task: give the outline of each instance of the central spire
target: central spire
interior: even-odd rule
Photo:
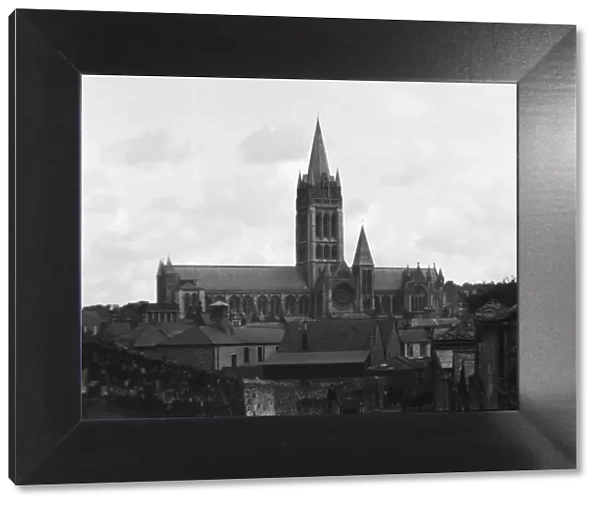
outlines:
[[[308,175],[309,182],[315,184],[321,180],[322,174],[326,174],[329,179],[330,175],[329,167],[322,133],[319,118],[317,117],[316,125],[312,147],[309,164]]]

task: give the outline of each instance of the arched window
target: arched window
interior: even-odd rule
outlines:
[[[331,259],[332,259],[336,260],[338,256],[338,250],[337,245],[332,245],[331,250]]]
[[[218,301],[225,302],[225,300],[224,296],[220,295],[216,295],[214,298],[215,303],[216,302]]]
[[[316,234],[319,238],[323,236],[323,216],[321,212],[318,212],[316,216]]]
[[[325,245],[323,249],[323,255],[324,259],[330,259],[330,247],[329,245]]]
[[[245,315],[248,315],[252,313],[254,308],[254,302],[252,298],[253,297],[246,295],[242,300],[242,310]]]
[[[410,312],[423,312],[427,304],[427,293],[424,287],[418,286],[414,288],[413,292],[410,296]]]
[[[269,310],[269,302],[266,296],[262,295],[258,298],[257,305],[258,303],[258,310],[259,314],[263,314],[264,315],[268,314]]]
[[[316,258],[318,259],[322,259],[323,257],[323,253],[322,246],[321,244],[317,244],[316,249]]]
[[[191,295],[188,293],[187,292],[184,296],[184,314],[188,315],[187,314],[191,305]]]
[[[330,228],[330,215],[327,213],[324,214],[323,223],[323,232],[325,237],[329,238],[330,236],[331,229]]]
[[[206,310],[213,302],[211,297],[207,295],[208,296],[205,296]]]
[[[299,307],[298,311],[300,315],[307,315],[309,312],[309,308],[310,300],[308,296],[304,295],[300,297],[299,302]]]
[[[270,310],[271,308],[271,314],[276,315],[280,314],[281,306],[281,301],[279,297],[280,296],[273,296],[271,299],[271,305]]]
[[[194,308],[198,306],[198,295],[197,293],[193,293],[191,297],[191,304]]]
[[[334,213],[331,218],[331,237],[336,238],[338,237],[338,218],[337,213]]]
[[[294,296],[292,295],[288,295],[285,299],[284,304],[285,302],[285,315],[292,316],[296,314],[296,300]]]
[[[229,300],[230,312],[235,313],[239,312],[240,308],[240,300],[238,296],[231,296]]]
[[[385,314],[391,314],[391,309],[392,311],[391,304],[391,297],[388,295],[384,295],[381,299],[381,305],[382,313]]]

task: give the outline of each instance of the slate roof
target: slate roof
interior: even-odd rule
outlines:
[[[263,365],[292,365],[315,364],[336,364],[363,363],[367,360],[370,354],[370,350],[361,350],[359,351],[325,352],[316,352],[286,353],[278,352],[271,355]]]
[[[130,324],[127,322],[113,322],[108,325],[106,331],[107,335],[113,337],[117,337],[126,334],[130,331]]]
[[[142,325],[132,331],[132,337],[134,340],[133,348],[147,347],[153,347],[162,342],[166,341],[169,337],[166,333],[151,325]]]
[[[235,327],[235,335],[240,338],[248,344],[278,344],[282,341],[284,333],[283,326],[275,327],[252,327],[247,326],[243,327]]]
[[[435,337],[436,340],[440,341],[463,340],[475,340],[475,318],[472,316],[462,321],[451,327],[445,332]]]
[[[186,330],[195,325],[191,322],[163,322],[152,325],[157,328],[168,337],[171,337]]]
[[[386,267],[374,267],[374,278],[373,282],[374,286],[374,291],[391,290],[396,290],[401,289],[405,268]]]
[[[507,320],[511,318],[517,318],[517,304],[509,308],[500,304],[496,305],[496,304],[488,306],[486,303],[476,314],[478,321],[485,322],[499,322]]]
[[[377,320],[379,327],[383,346],[386,350],[389,357],[390,349],[394,354],[394,352],[399,353],[399,346],[395,322],[395,318],[383,318]]]
[[[237,266],[193,265],[174,265],[173,268],[182,280],[194,280],[207,291],[300,291],[308,291],[308,288],[301,274],[295,266]]]
[[[206,326],[192,327],[160,343],[161,346],[218,346],[235,345],[266,344],[279,344],[283,337],[284,331],[280,328],[275,328],[255,327],[251,328],[243,327],[231,328],[233,333],[223,331],[216,323]]]
[[[424,329],[410,329],[406,330],[398,330],[399,338],[403,343],[407,344],[412,343],[416,343],[429,342],[429,339],[427,333]]]
[[[309,352],[324,352],[370,350],[374,342],[375,326],[378,320],[372,319],[363,320],[320,320],[306,322]],[[284,336],[280,345],[280,352],[302,352],[302,323],[290,323],[286,325]]]
[[[416,318],[411,320],[411,327],[449,327],[458,323],[460,321],[455,318]]]
[[[373,266],[374,264],[373,258],[370,249],[364,228],[362,225],[361,228],[353,262],[353,266]]]

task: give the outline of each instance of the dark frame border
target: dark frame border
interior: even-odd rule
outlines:
[[[551,469],[576,468],[576,30],[574,26],[260,17],[30,10],[16,10],[9,18],[10,56],[9,114],[10,212],[10,448],[9,477],[17,484],[175,480]],[[359,417],[81,421],[80,416],[80,118],[82,74],[242,77],[257,78],[518,83],[518,220],[520,343],[520,410],[516,412],[398,415]]]

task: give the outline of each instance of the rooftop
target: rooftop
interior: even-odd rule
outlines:
[[[412,343],[416,343],[429,342],[429,338],[425,329],[410,329],[406,330],[399,330],[398,334],[401,341],[406,344]]]
[[[233,292],[250,291],[309,291],[301,274],[295,266],[236,266],[204,265],[173,265],[174,272],[179,275],[182,281],[194,281],[208,291],[229,291]]]
[[[335,364],[364,363],[368,358],[371,352],[365,349],[361,351],[327,352],[312,352],[290,353],[284,353],[278,352],[271,355],[264,364],[266,365],[292,365],[315,364]]]
[[[330,352],[370,350],[372,346],[375,333],[377,319],[347,320],[329,320],[310,321],[303,323],[288,323],[285,327],[285,333],[280,346],[281,352],[298,352],[303,351],[302,335],[304,325],[306,329],[308,352]]]

